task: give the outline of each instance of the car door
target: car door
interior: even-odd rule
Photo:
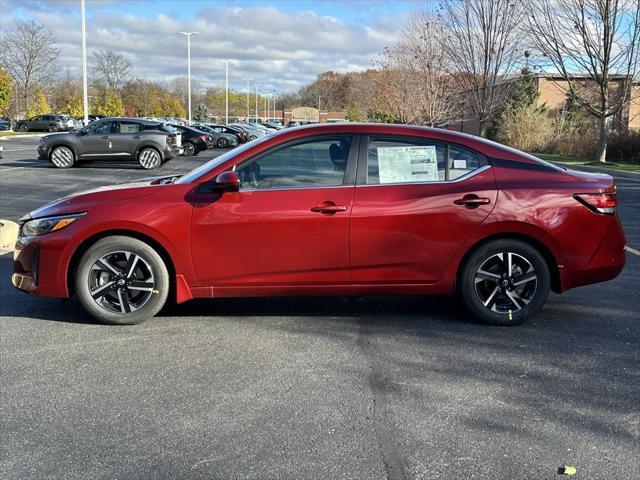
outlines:
[[[78,139],[80,157],[87,159],[111,158],[113,155],[113,151],[111,138],[112,138],[113,121],[96,121],[84,129]]]
[[[280,288],[279,292],[314,285],[325,286],[349,284],[349,253],[348,228],[354,190],[357,141],[352,135],[331,135],[294,141],[272,149],[234,167],[240,179],[240,191],[223,194],[216,202],[195,207],[193,211],[191,238],[193,261],[198,279],[205,285],[212,285],[214,293],[226,289],[245,289],[244,294],[259,294],[259,286]]]
[[[132,121],[119,121],[114,123],[113,132],[111,135],[112,152],[114,156],[123,157],[125,158],[133,156],[139,144],[142,137],[141,134],[143,128],[140,123]]]
[[[494,175],[484,156],[463,146],[438,142],[419,137],[392,137],[380,135],[363,138],[358,175],[351,220],[351,275],[355,284],[364,285],[387,284],[431,284],[439,280],[457,251],[480,225],[493,209],[497,196]]]

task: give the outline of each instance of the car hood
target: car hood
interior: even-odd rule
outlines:
[[[42,137],[41,136],[41,141],[47,142],[53,140],[59,139],[62,138],[66,138],[75,137],[75,132],[60,132],[58,133],[54,133],[46,135]]]
[[[162,187],[158,183],[158,178],[153,178],[135,182],[100,187],[71,194],[51,202],[30,212],[21,219],[37,218],[55,215],[85,212],[89,211],[97,206],[103,207],[107,204],[138,198],[152,194]]]

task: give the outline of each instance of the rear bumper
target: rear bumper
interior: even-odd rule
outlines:
[[[619,217],[616,215],[612,220],[608,230],[594,250],[592,255],[585,263],[577,265],[575,264],[560,267],[561,283],[561,290],[564,291],[575,287],[597,283],[613,279],[621,273],[626,263],[625,247],[626,243],[625,237]]]

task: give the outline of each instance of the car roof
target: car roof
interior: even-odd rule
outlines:
[[[446,129],[413,125],[394,124],[338,122],[340,123],[303,125],[280,130],[272,136],[288,135],[295,136],[309,136],[317,134],[335,133],[405,135],[423,136],[433,140],[457,144],[471,148],[490,157],[515,160],[532,163],[552,165],[545,161],[521,151],[512,148],[478,136]]]

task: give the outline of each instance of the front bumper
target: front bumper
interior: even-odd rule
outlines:
[[[41,160],[49,160],[49,148],[45,145],[39,145],[37,149],[38,154],[38,158]]]
[[[37,237],[19,238],[15,245],[12,279],[12,284],[17,288],[32,295],[63,298],[68,298],[69,294],[66,275],[66,260],[69,255],[67,249],[71,242],[71,236],[61,231]]]

